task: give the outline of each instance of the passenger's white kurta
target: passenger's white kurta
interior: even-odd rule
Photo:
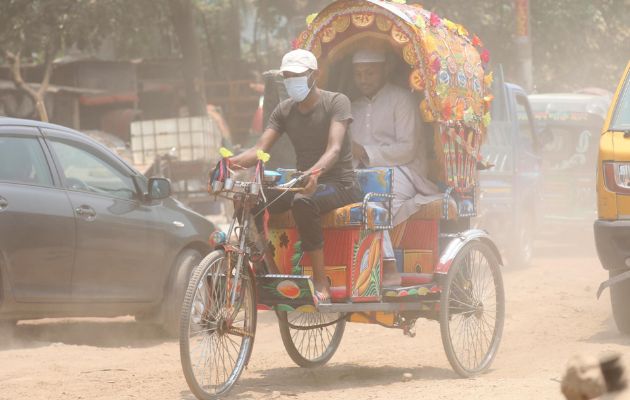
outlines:
[[[420,206],[441,197],[437,186],[426,177],[427,166],[424,136],[420,130],[421,126],[417,104],[411,93],[404,89],[388,83],[371,99],[364,96],[355,100],[352,104],[353,121],[350,127],[351,139],[364,147],[368,156],[368,160],[362,160],[365,167],[394,167],[394,180],[393,223],[397,225],[419,210]]]

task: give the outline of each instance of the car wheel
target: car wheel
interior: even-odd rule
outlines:
[[[167,284],[168,291],[165,295],[161,308],[161,325],[165,332],[171,337],[176,337],[179,335],[181,310],[184,297],[193,268],[202,260],[202,255],[197,250],[187,249],[180,253],[175,262],[170,280]]]
[[[613,316],[617,327],[620,332],[624,334],[630,334],[630,310],[627,306],[630,302],[630,280],[625,280],[610,287],[611,301]],[[628,270],[614,270],[609,272],[610,279],[622,273]]]

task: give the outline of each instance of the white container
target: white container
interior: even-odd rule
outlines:
[[[168,154],[175,156],[177,160],[182,161],[204,160],[217,159],[221,145],[221,133],[215,121],[207,117],[188,117],[183,118],[137,121],[131,123],[131,146],[134,164],[139,165],[151,164],[157,156]]]

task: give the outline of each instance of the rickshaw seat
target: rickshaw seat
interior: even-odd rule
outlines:
[[[409,218],[411,220],[444,219],[444,199],[442,198],[433,201],[429,203],[422,205],[420,209]],[[449,197],[448,202],[448,211],[447,220],[454,220],[458,218],[458,209],[457,205],[455,201],[452,197]]]
[[[363,202],[352,203],[329,212],[321,216],[321,228],[332,228],[359,227],[363,225],[366,217],[365,225],[370,227],[386,226],[390,224],[390,210],[388,198],[392,192],[393,169],[389,168],[370,168],[357,170],[357,180],[361,188],[364,198]],[[291,210],[282,213],[270,215],[269,227],[273,229],[292,228],[296,226]],[[278,170],[286,175],[292,171],[286,170]]]

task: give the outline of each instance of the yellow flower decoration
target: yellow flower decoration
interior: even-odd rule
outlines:
[[[426,28],[426,23],[425,19],[421,16],[420,15],[416,17],[415,24],[417,27],[424,31]]]
[[[489,112],[483,115],[482,120],[484,126],[487,127],[490,125],[491,121],[491,116]]]
[[[262,150],[258,149],[256,153],[257,157],[257,159],[262,161],[264,162],[268,162],[270,158],[270,155]]]
[[[456,32],[457,32],[457,24],[456,24],[448,19],[444,18],[442,20],[443,25],[448,29],[451,31]]]
[[[309,15],[306,17],[306,22],[307,26],[312,24],[312,23],[316,17],[317,17],[318,13],[314,13]]]
[[[493,81],[493,72],[490,72],[489,74],[484,77],[484,84],[487,86],[485,87],[489,87],[492,85]]]
[[[224,147],[219,148],[219,152],[222,158],[228,158],[233,156],[233,152],[228,149]]]
[[[468,32],[469,33],[466,28],[459,24],[456,25],[456,30],[459,35],[462,36],[468,36]]]
[[[391,3],[402,4],[406,4],[406,0],[390,0],[393,2]]]

